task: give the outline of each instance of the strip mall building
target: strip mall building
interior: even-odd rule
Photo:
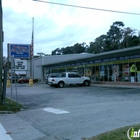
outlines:
[[[39,78],[43,81],[48,73],[55,73],[69,71],[75,71],[79,73],[81,75],[83,75],[91,77],[92,81],[108,81],[135,82],[140,82],[140,46],[135,47],[107,52],[98,54],[90,54],[86,53],[80,54],[58,55],[54,55],[50,56],[40,57],[33,60],[33,69],[32,74],[34,78]],[[28,69],[27,76],[30,76],[30,65],[28,61]]]

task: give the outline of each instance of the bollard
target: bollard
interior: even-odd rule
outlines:
[[[11,83],[9,79],[7,81],[7,85],[6,83],[7,87],[9,87],[11,86]]]
[[[31,77],[29,80],[29,85],[32,86],[33,86],[33,79]]]

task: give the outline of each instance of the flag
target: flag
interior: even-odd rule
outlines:
[[[34,52],[33,47],[33,43],[34,37],[33,36],[33,32],[32,32],[31,45],[30,52],[31,50],[31,58],[33,58],[33,50]]]
[[[32,31],[31,44],[30,50],[31,54],[31,58],[35,57],[34,56],[34,19],[33,17],[32,27]]]

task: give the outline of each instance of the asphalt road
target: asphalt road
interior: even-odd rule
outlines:
[[[97,87],[91,86],[89,87],[75,86],[60,88],[53,88],[45,84],[36,84],[35,83],[33,87],[29,87],[28,84],[17,84],[18,101],[24,105],[25,109],[15,114],[6,114],[0,115],[0,122],[8,132],[11,132],[10,135],[13,140],[76,140],[80,140],[84,137],[88,138],[93,136],[110,130],[129,125],[140,123],[140,113],[139,109],[140,103],[140,89],[130,88],[123,88]],[[16,93],[13,85],[12,98],[16,99]],[[7,96],[11,97],[11,89],[7,87]]]

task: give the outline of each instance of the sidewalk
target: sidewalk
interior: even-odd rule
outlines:
[[[91,86],[101,87],[105,87],[118,88],[140,88],[140,83],[136,82],[107,82],[103,81],[105,82],[101,81],[94,81],[96,82],[91,82]],[[36,84],[46,84],[45,81],[41,81],[43,82],[39,82]]]
[[[129,82],[93,82],[92,81],[91,86],[101,87],[105,87],[118,88],[140,88],[140,83],[134,82],[135,83]]]
[[[32,122],[29,122],[23,119],[17,115],[18,113],[14,114],[4,114],[0,116],[0,140],[42,140],[40,139],[44,140],[45,138],[45,134],[44,134],[38,130],[38,129],[33,126]],[[27,114],[29,113],[27,112],[22,112]]]

